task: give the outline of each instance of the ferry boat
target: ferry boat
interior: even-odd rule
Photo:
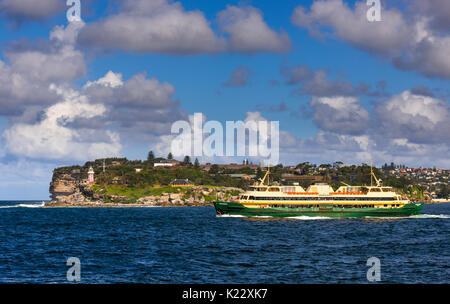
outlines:
[[[423,203],[413,203],[395,192],[392,187],[382,186],[371,168],[371,186],[352,186],[345,184],[334,191],[332,187],[325,183],[316,183],[310,186],[306,190],[300,186],[284,186],[271,184],[269,180],[270,169],[269,167],[260,183],[256,183],[235,202],[215,201],[214,205],[218,215],[264,216],[279,217],[295,217],[299,216],[345,218],[356,217],[405,217],[420,214]],[[372,176],[377,184],[372,185]]]

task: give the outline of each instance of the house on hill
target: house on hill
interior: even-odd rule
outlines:
[[[155,162],[153,165],[155,168],[158,167],[168,168],[178,166],[180,162],[172,159],[173,160],[162,160],[158,162]]]
[[[170,186],[175,187],[181,187],[194,186],[194,183],[190,181],[187,179],[176,179],[170,183]]]

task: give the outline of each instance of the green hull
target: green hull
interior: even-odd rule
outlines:
[[[248,208],[239,203],[229,202],[213,202],[218,215],[227,215],[256,216],[287,217],[305,216],[316,217],[346,218],[375,217],[405,217],[420,214],[423,204],[424,203],[411,203],[399,208],[338,208],[331,206],[324,206],[317,208]]]

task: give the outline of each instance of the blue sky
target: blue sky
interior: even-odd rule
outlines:
[[[168,150],[165,139],[175,118],[184,119],[196,112],[202,112],[208,120],[243,120],[253,111],[262,119],[280,121],[281,137],[281,161],[287,165],[307,161],[319,163],[339,160],[349,163],[369,162],[372,157],[377,165],[393,161],[414,167],[429,166],[448,167],[449,138],[448,133],[450,63],[448,56],[450,38],[446,2],[435,0],[429,6],[418,1],[383,3],[381,13],[382,21],[371,23],[360,16],[368,9],[364,1],[323,0],[319,1],[283,1],[283,6],[275,1],[155,1],[81,1],[83,24],[71,31],[63,0],[29,1],[37,10],[27,10],[26,1],[0,0],[0,94],[1,98],[0,127],[1,136],[0,165],[3,176],[0,180],[0,199],[46,199],[52,168],[62,165],[85,162],[91,158],[117,155],[143,160],[150,148],[165,156]],[[113,92],[105,98],[102,85],[96,82],[110,71],[121,76],[121,87],[105,86]],[[86,97],[86,101],[64,99],[66,95],[48,89],[52,83],[66,93],[70,90]],[[224,86],[240,73],[240,68],[250,72],[239,85]],[[52,122],[51,114],[56,120],[69,117],[70,123],[61,128]],[[168,19],[178,32],[166,33]],[[300,68],[307,71],[306,77],[294,78]],[[137,114],[148,115],[148,120],[133,119]],[[157,27],[162,26],[156,35],[148,27]],[[62,59],[70,61],[74,67],[60,63]],[[59,25],[63,36],[54,37]],[[31,174],[16,173],[28,167]],[[59,117],[50,110],[67,112]],[[45,146],[39,144],[44,140],[50,143]],[[224,44],[212,51],[218,42]],[[83,148],[93,152],[84,154]]]

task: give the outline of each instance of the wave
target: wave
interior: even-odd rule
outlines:
[[[244,218],[264,218],[283,219],[306,220],[328,220],[336,218],[329,217],[315,216],[316,217],[310,216],[300,216],[286,217],[280,218],[282,217],[264,216],[255,216],[233,215],[229,215],[226,214],[222,215],[217,215],[217,217]],[[436,214],[422,214],[418,215],[415,215],[407,217],[381,217],[383,216],[378,217],[370,216],[364,217],[364,219],[385,220],[389,220],[412,219],[430,219],[434,218],[443,219],[449,219],[450,215],[444,214],[434,215]],[[346,219],[351,219],[350,217]],[[353,218],[356,219],[358,218]]]
[[[442,214],[438,215],[432,214],[421,214],[417,215],[407,216],[402,217],[398,217],[378,216],[368,216],[364,217],[364,219],[385,220],[394,220],[413,219],[429,219],[434,218],[445,219],[449,219],[450,217],[450,215]]]
[[[280,220],[285,219],[304,220],[318,220],[333,219],[330,217],[323,217],[319,216],[315,217],[309,216],[301,216],[285,217],[265,216],[252,216],[236,215],[232,215],[225,214],[221,215],[217,215],[217,217],[223,218],[221,217],[241,218],[247,218],[274,219]]]
[[[446,214],[438,214],[440,215],[432,214],[421,214],[417,215],[414,215],[409,217],[409,218],[418,219],[427,219],[432,218],[449,219],[450,217],[450,215]]]
[[[18,207],[25,208],[38,208],[43,207],[45,206],[45,202],[41,202],[40,204],[19,204]]]
[[[26,203],[18,204],[14,205],[0,206],[0,209],[18,208],[40,208],[45,206],[45,202],[40,202],[42,203],[38,203],[30,204],[31,203],[25,204]]]
[[[240,218],[244,218],[247,216],[239,215],[235,215],[223,214],[221,215],[216,215],[216,217],[221,217],[219,218],[225,217]]]
[[[304,220],[324,220],[335,219],[330,217],[314,216],[296,216],[294,217],[286,217],[287,219]]]

